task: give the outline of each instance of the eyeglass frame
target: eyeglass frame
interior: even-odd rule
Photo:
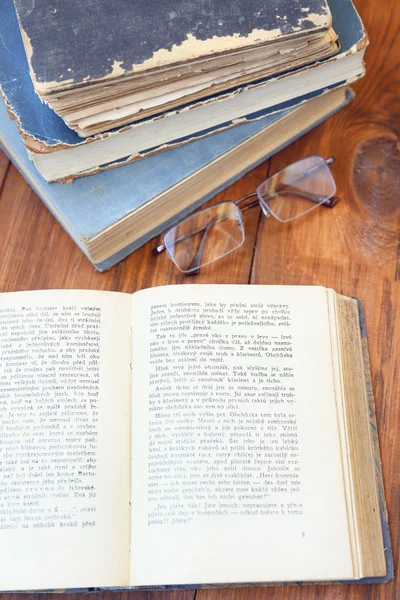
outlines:
[[[271,178],[268,177],[251,193],[246,195],[235,201],[223,201],[209,207],[198,210],[182,218],[166,230],[162,235],[163,242],[152,250],[152,254],[157,257],[161,252],[166,251],[168,256],[171,261],[180,272],[188,276],[198,275],[202,266],[205,266],[222,258],[237,249],[244,243],[245,235],[242,213],[249,209],[259,205],[264,215],[268,218],[272,216],[277,220],[281,222],[289,222],[303,216],[319,206],[323,206],[327,208],[333,208],[340,199],[336,196],[331,196],[304,212],[289,220],[281,220],[270,208],[265,199],[261,197],[259,190]],[[239,210],[239,212],[243,234],[243,239],[239,245],[209,263],[195,267],[189,271],[184,271],[179,267],[171,256],[167,247],[164,242],[164,239],[167,234],[189,218],[223,204],[234,204]],[[204,233],[192,261],[194,262],[198,254],[202,255],[204,245],[211,222],[206,225],[179,238],[175,241],[181,241],[190,237],[204,230]],[[311,193],[309,194],[292,191],[290,192],[312,202],[317,202]],[[300,159],[274,173],[271,177],[277,176],[291,166],[304,159]],[[336,160],[333,155],[327,159],[322,159],[327,166],[333,164]],[[240,203],[253,197],[257,198],[241,208]],[[321,158],[319,155],[312,155]]]

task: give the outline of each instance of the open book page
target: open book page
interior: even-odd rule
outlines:
[[[129,571],[129,444],[130,348],[129,295],[103,292],[63,291],[0,293],[0,425],[1,437],[0,462],[0,587],[4,590],[126,585]]]
[[[326,289],[316,287],[185,285],[140,291],[132,297],[133,362],[132,443],[131,585],[150,585],[348,579],[355,576],[348,527],[335,400]]]

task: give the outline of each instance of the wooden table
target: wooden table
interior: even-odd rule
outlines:
[[[150,286],[177,283],[317,284],[334,288],[337,292],[361,298],[364,306],[369,344],[382,458],[395,567],[399,558],[400,453],[400,263],[400,46],[398,32],[400,21],[400,0],[357,0],[356,4],[370,36],[371,44],[367,52],[367,76],[354,87],[358,97],[355,102],[291,146],[260,166],[214,200],[236,199],[252,191],[265,177],[293,161],[310,154],[335,155],[337,160],[333,170],[341,200],[333,211],[317,210],[307,218],[287,225],[262,217],[258,208],[244,214],[247,237],[244,245],[236,252],[203,271],[198,278],[184,278],[164,256],[151,257],[151,242],[105,274],[96,272],[5,157],[0,152],[0,291],[55,288],[88,288],[129,292]],[[184,600],[244,600],[323,599],[400,598],[399,578],[386,585],[374,585],[255,588],[143,593],[113,593],[95,594],[96,600],[102,596],[122,600]],[[28,599],[26,595],[10,594],[10,599]]]

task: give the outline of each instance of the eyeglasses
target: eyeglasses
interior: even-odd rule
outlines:
[[[283,223],[299,218],[320,206],[331,208],[337,203],[338,198],[334,197],[336,186],[329,167],[334,161],[334,156],[327,160],[315,155],[295,162],[267,179],[252,193],[235,202],[227,201],[197,212],[183,219],[164,233],[162,237],[162,244],[154,249],[153,253],[157,255],[165,250],[169,257],[180,271],[188,275],[197,275],[201,268],[225,256],[238,248],[243,244],[245,237],[242,212],[258,205],[266,217],[272,216]],[[257,198],[245,204],[241,204],[253,197]]]

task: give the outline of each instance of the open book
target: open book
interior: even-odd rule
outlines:
[[[0,294],[0,589],[5,590],[123,586],[141,587],[341,580],[390,579],[392,567],[364,333],[360,334],[359,303],[322,287],[182,285],[143,290],[132,295],[113,292],[59,290]]]

